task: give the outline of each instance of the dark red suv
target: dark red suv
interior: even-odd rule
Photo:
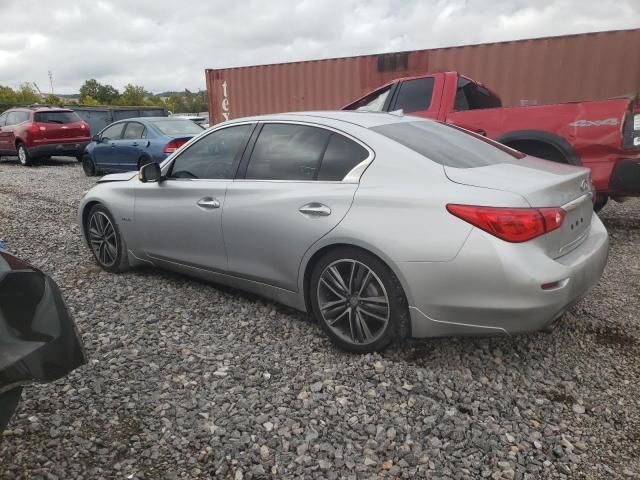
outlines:
[[[0,116],[0,155],[17,155],[21,164],[25,166],[31,165],[35,159],[49,157],[53,155],[73,156],[81,160],[84,149],[91,140],[89,125],[70,109],[36,106],[33,107],[15,108],[5,111]]]

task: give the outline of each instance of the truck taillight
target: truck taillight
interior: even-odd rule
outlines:
[[[503,240],[514,243],[525,242],[559,228],[565,219],[566,213],[562,208],[511,208],[470,205],[448,204],[446,208],[453,215]]]
[[[640,99],[636,99],[631,102],[623,120],[623,134],[622,145],[624,149],[640,149]]]

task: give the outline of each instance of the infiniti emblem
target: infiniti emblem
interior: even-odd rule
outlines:
[[[583,179],[580,186],[582,191],[586,191],[587,190],[589,186],[587,180],[585,179]]]

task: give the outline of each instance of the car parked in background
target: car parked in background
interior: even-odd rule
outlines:
[[[120,173],[102,178],[81,201],[78,218],[83,237],[101,268],[116,273],[133,266],[150,264],[257,293],[303,311],[313,313],[331,339],[342,348],[355,352],[377,351],[406,336],[427,337],[454,335],[508,335],[546,328],[597,283],[607,260],[609,236],[593,209],[590,169],[555,163],[531,157],[461,128],[417,117],[383,113],[337,112],[307,112],[246,118],[225,122],[195,138],[160,165],[148,164],[138,173]]]
[[[81,160],[83,151],[91,139],[90,129],[88,123],[82,120],[76,113],[69,109],[38,106],[10,109],[0,114],[0,155],[13,156],[17,155],[20,163],[25,166],[31,165],[35,160],[55,155],[68,156],[73,156]]]
[[[70,316],[57,285],[49,276],[19,259],[5,252],[0,247],[0,435],[12,416],[19,401],[22,389],[25,385],[36,382],[51,382],[63,377],[86,362],[84,350],[74,322]]]
[[[203,128],[192,121],[181,118],[165,117],[138,117],[119,121],[112,123],[92,138],[92,142],[88,145],[83,156],[83,170],[87,176],[93,176],[101,173],[138,170],[144,165],[153,162],[160,162],[192,138],[202,132]]]

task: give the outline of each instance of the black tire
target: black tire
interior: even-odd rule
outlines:
[[[0,434],[4,431],[15,411],[21,397],[22,387],[17,387],[4,393],[0,394]]]
[[[78,162],[83,162],[84,158],[84,155],[76,155],[76,157],[75,157]]]
[[[388,266],[378,258],[363,250],[353,247],[341,247],[330,251],[320,258],[314,267],[309,284],[309,295],[313,314],[331,340],[341,349],[354,353],[365,353],[382,351],[393,342],[400,342],[408,336],[410,329],[409,313],[406,298],[400,282]],[[343,276],[345,291],[345,299],[340,306],[326,306],[340,301],[340,297],[325,281],[332,268]],[[330,310],[336,312],[334,318],[328,318]],[[386,324],[379,320],[382,316],[386,319]],[[327,315],[321,310],[320,301]],[[330,326],[330,321],[337,319],[334,323]],[[358,283],[357,276],[363,281]],[[384,299],[381,303],[377,300],[372,299]],[[386,300],[385,306],[380,305]],[[367,284],[367,274],[370,279]],[[367,333],[371,335],[366,340]]]
[[[102,204],[98,204],[92,207],[86,218],[85,231],[87,242],[96,262],[106,271],[113,273],[120,273],[129,269],[126,244],[117,224],[109,211]],[[112,229],[106,228],[105,218],[110,224]]]
[[[597,212],[601,211],[608,202],[609,197],[606,195],[602,195],[598,194],[596,197],[596,200],[594,204],[594,211]]]
[[[96,176],[97,174],[97,169],[95,164],[92,158],[88,155],[84,155],[83,159],[82,160],[82,164],[83,170],[86,176],[89,177]]]
[[[22,142],[18,142],[16,145],[19,163],[24,166],[31,166],[33,162],[32,158],[27,148]]]
[[[138,171],[144,166],[152,162],[151,158],[146,155],[144,155],[140,157],[138,161],[137,168]]]

